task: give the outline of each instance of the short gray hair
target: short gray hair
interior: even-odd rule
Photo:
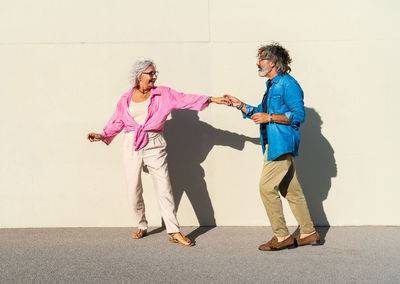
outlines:
[[[136,60],[132,67],[131,72],[131,82],[135,85],[133,86],[137,86],[139,85],[139,81],[142,74],[149,66],[153,66],[155,68],[156,66],[153,60],[148,58],[140,58]]]
[[[257,55],[258,59],[266,59],[275,63],[275,67],[277,72],[280,74],[284,75],[285,74],[290,73],[291,69],[289,66],[290,62],[291,64],[291,59],[287,50],[278,43],[274,41],[274,43],[267,45],[261,46],[258,50]]]

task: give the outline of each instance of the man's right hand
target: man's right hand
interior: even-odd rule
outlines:
[[[95,142],[104,140],[104,138],[101,134],[90,132],[92,133],[88,133],[87,135],[87,139],[91,142]]]
[[[232,103],[230,104],[232,107],[236,107],[236,108],[240,106],[242,102],[238,99],[237,98],[230,95],[226,95],[228,94],[224,95],[225,98],[230,99],[228,100]]]

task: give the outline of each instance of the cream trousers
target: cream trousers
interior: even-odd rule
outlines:
[[[160,134],[149,140],[147,146],[135,152],[133,143],[134,139],[134,132],[130,132],[125,134],[123,145],[123,156],[128,194],[129,204],[135,218],[138,223],[138,228],[143,229],[147,229],[148,225],[145,214],[145,206],[143,196],[143,190],[141,177],[141,173],[144,165],[146,165],[152,177],[158,200],[160,211],[166,227],[167,233],[172,233],[179,232],[179,225],[176,216],[176,211],[169,176],[167,163],[166,142],[163,136]]]

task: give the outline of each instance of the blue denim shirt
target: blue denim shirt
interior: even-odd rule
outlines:
[[[267,125],[268,147],[267,160],[271,161],[286,153],[291,153],[295,156],[297,156],[300,143],[300,124],[304,122],[305,116],[304,104],[303,97],[304,97],[302,89],[296,80],[288,74],[283,75],[277,74],[272,80],[271,78],[272,83],[267,100],[267,113],[276,114],[285,114],[292,124],[286,125],[271,122]],[[242,113],[244,118],[250,118],[254,113],[263,112],[263,106],[261,102],[257,107],[246,104],[246,113]],[[263,155],[265,152],[265,148],[261,131],[260,132]]]

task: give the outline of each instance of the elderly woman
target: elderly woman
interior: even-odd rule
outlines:
[[[181,234],[177,218],[168,171],[167,161],[166,144],[162,134],[164,123],[173,109],[188,109],[200,111],[206,108],[210,103],[229,104],[228,99],[221,97],[217,98],[213,97],[181,93],[164,86],[155,86],[158,72],[153,61],[149,59],[138,59],[133,66],[133,75],[134,87],[122,96],[114,113],[101,134],[91,132],[86,136],[91,142],[102,141],[108,146],[115,136],[124,129],[125,133],[123,148],[123,157],[128,190],[129,204],[138,223],[138,231],[131,236],[136,240],[146,236],[148,224],[146,219],[141,178],[142,169],[145,164],[152,177],[158,198],[160,210],[167,231],[170,235],[169,240],[184,246],[192,246],[192,242]]]

